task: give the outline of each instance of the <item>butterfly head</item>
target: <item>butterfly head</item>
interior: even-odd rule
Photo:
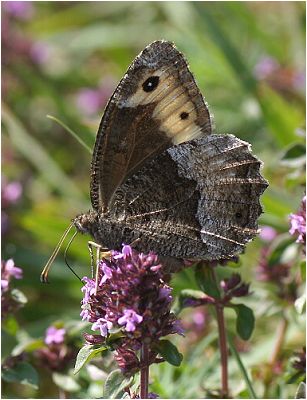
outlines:
[[[93,231],[97,225],[98,214],[94,211],[90,211],[87,213],[81,214],[74,218],[72,221],[77,230],[83,234],[88,234],[93,235]]]

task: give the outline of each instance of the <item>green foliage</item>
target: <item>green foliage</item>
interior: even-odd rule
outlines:
[[[204,264],[200,264],[199,266],[198,264],[195,274],[195,278],[197,283],[199,287],[203,292],[209,296],[219,299],[220,297],[220,293],[214,273],[212,267],[208,266]]]
[[[132,382],[133,378],[128,378],[124,377],[121,371],[117,369],[111,372],[106,379],[104,386],[103,393],[104,398],[107,399],[122,398],[125,392],[125,388],[130,386]]]
[[[157,348],[161,356],[170,364],[174,366],[179,367],[182,361],[183,357],[183,355],[179,352],[177,348],[173,343],[168,340],[160,340],[157,346]]]
[[[237,315],[236,328],[238,335],[244,340],[248,340],[251,336],[254,329],[255,321],[253,310],[243,304],[240,304],[233,306],[234,310],[235,310]]]
[[[94,357],[100,354],[102,354],[107,350],[107,346],[100,346],[98,347],[94,345],[84,345],[79,351],[77,356],[74,370],[74,374],[77,374],[83,366],[87,363]]]
[[[38,388],[39,377],[37,372],[31,364],[25,362],[21,362],[10,368],[4,368],[2,371],[2,379],[7,382],[13,382],[18,383],[29,386],[35,389],[39,389]]]

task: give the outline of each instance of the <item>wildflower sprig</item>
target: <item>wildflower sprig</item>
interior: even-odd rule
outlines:
[[[138,253],[129,246],[124,245],[121,252],[112,251],[110,257],[102,260],[98,264],[97,280],[86,277],[83,278],[84,285],[82,289],[83,295],[81,317],[92,324],[91,328],[95,333],[84,333],[86,344],[79,354],[83,354],[76,363],[76,370],[80,369],[80,363],[85,363],[92,357],[93,353],[102,353],[107,349],[114,352],[115,359],[120,369],[125,376],[130,376],[153,363],[159,363],[166,360],[175,365],[179,365],[182,358],[177,349],[167,339],[161,339],[170,334],[183,334],[183,330],[179,321],[171,310],[172,301],[171,288],[166,280],[163,267],[154,253],[144,254]],[[145,346],[147,353],[146,360],[141,355]]]

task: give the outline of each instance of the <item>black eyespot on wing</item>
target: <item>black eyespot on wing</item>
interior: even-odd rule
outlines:
[[[144,82],[142,86],[144,91],[146,92],[150,92],[154,90],[158,86],[159,82],[159,76],[151,76]]]
[[[183,112],[180,114],[180,118],[183,120],[187,119],[189,117],[189,113],[187,112]]]

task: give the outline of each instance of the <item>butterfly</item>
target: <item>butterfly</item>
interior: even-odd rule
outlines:
[[[183,55],[169,41],[155,41],[147,46],[133,61],[108,102],[98,130],[92,158],[90,192],[92,210],[76,217],[72,222],[78,231],[91,235],[97,244],[109,249],[118,249],[125,243],[132,243],[136,250],[143,252],[153,251],[159,255],[179,259],[189,259],[218,260],[232,257],[242,252],[247,244],[258,232],[257,220],[262,211],[259,198],[269,184],[260,173],[261,162],[251,154],[250,145],[232,135],[213,134],[211,117],[206,103],[200,92]],[[48,275],[42,273],[43,280]]]

